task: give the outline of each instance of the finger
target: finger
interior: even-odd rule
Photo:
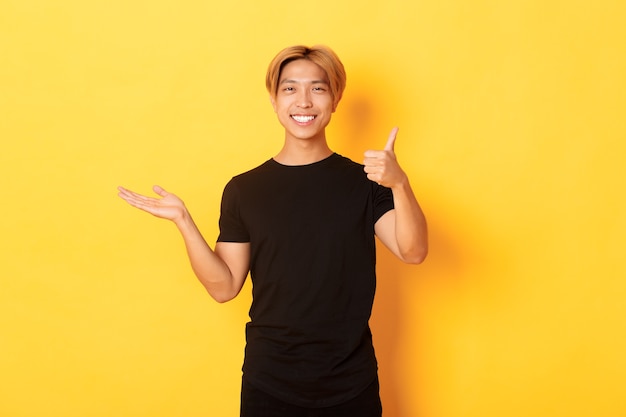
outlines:
[[[384,150],[389,151],[394,151],[394,148],[397,134],[399,129],[398,127],[394,127],[391,131],[390,133],[386,144]]]
[[[118,186],[117,189],[119,193],[127,195],[131,193],[131,191],[121,186]]]
[[[118,187],[119,191],[118,196],[134,207],[140,208],[147,211],[147,208],[153,206],[159,200],[153,199],[155,198],[145,196],[131,191],[123,188],[124,187]]]
[[[381,169],[377,166],[372,165],[370,166],[366,165],[365,167],[364,165],[364,172],[368,174],[378,173],[380,170]]]
[[[154,185],[153,187],[153,191],[160,196],[163,197],[167,196],[168,194],[163,188],[158,185]]]
[[[137,196],[137,194],[127,189],[120,186],[118,188],[118,195],[126,200],[130,198],[136,198]]]
[[[368,159],[375,160],[380,158],[383,157],[384,153],[383,151],[377,150],[366,150],[364,154],[365,159]]]
[[[122,187],[118,188],[120,196],[124,196],[128,198],[143,199],[147,198],[147,197]]]

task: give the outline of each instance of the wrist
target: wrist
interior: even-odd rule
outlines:
[[[389,187],[393,192],[406,192],[411,190],[409,180],[407,175],[403,173],[403,175],[394,184]]]
[[[187,229],[194,224],[193,220],[190,214],[186,208],[183,208],[178,216],[172,219],[172,220],[179,229],[184,230],[182,229]]]

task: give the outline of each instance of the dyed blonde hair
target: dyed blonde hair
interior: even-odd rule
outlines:
[[[289,63],[301,59],[309,60],[323,69],[328,77],[330,92],[333,99],[334,107],[339,103],[346,85],[346,75],[344,67],[338,56],[329,47],[322,45],[318,45],[310,47],[302,45],[296,45],[284,49],[277,54],[271,62],[268,68],[266,76],[266,87],[271,96],[275,98],[278,91],[278,85],[283,68]]]

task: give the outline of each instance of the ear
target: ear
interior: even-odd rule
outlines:
[[[334,113],[335,112],[342,97],[341,95],[335,100],[334,100],[332,109],[332,113]]]
[[[269,96],[271,104],[274,110],[275,113],[277,110],[275,96],[270,94],[270,96]]]

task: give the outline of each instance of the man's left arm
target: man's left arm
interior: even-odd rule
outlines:
[[[398,128],[394,128],[391,132],[384,150],[369,150],[365,152],[364,164],[368,179],[391,189],[395,208],[384,214],[375,224],[375,233],[383,244],[402,261],[407,263],[418,264],[424,260],[428,251],[427,225],[425,217],[411,187],[407,176],[397,161],[394,149]]]

